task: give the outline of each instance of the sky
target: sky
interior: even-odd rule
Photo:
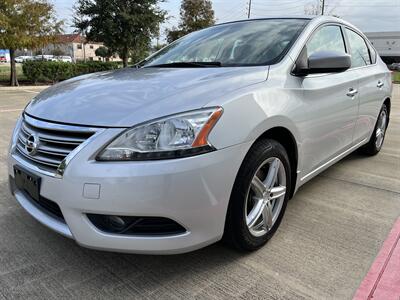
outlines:
[[[325,0],[325,10],[327,14],[334,14],[350,22],[365,32],[396,31],[400,31],[400,0]],[[304,15],[305,8],[313,5],[317,5],[320,0],[252,0],[251,18],[287,15]],[[214,10],[216,15],[217,23],[247,18],[248,6],[248,0],[212,0]],[[69,33],[75,29],[71,27],[71,21],[73,13],[72,8],[75,2],[74,0],[52,0],[56,8],[57,13],[60,18],[65,20],[65,32]],[[165,28],[169,28],[178,24],[179,18],[180,0],[167,0],[160,6],[167,11],[170,17],[168,21],[163,24],[161,31],[163,32]]]

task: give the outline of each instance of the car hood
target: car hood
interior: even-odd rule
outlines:
[[[241,67],[239,68],[143,68],[139,69],[129,68],[115,71],[90,74],[74,78],[55,85],[38,94],[29,104],[25,110],[28,115],[45,120],[69,124],[106,127],[129,127],[144,121],[172,114],[200,108],[234,90],[266,80],[268,72],[268,67]]]

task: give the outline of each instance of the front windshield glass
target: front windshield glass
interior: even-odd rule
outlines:
[[[242,66],[265,65],[276,63],[285,55],[287,51],[298,36],[308,21],[305,19],[265,19],[259,20],[246,21],[219,25],[192,33],[176,41],[151,57],[141,65],[147,67],[170,64],[177,65],[181,63],[211,63],[208,65],[221,66]]]

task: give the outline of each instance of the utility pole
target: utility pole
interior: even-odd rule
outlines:
[[[321,15],[324,15],[325,4],[325,0],[322,0],[322,8]]]
[[[251,8],[252,0],[249,0],[248,11],[248,19],[250,19],[251,13]]]

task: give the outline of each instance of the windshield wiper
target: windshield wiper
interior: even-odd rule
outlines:
[[[183,67],[190,68],[194,67],[196,68],[213,67],[222,67],[222,63],[220,62],[171,62],[173,63],[158,64],[146,66],[143,67],[169,67],[173,68],[176,67]]]

